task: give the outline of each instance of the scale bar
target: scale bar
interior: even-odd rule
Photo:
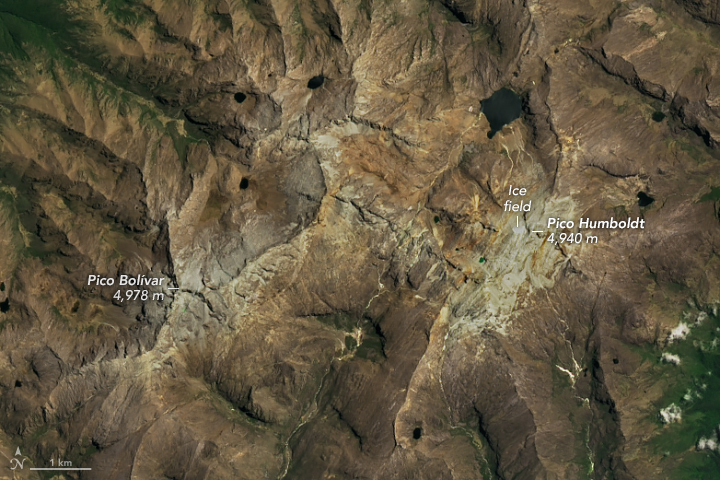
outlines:
[[[177,290],[180,288],[178,287],[174,287],[169,288],[169,290]]]
[[[61,468],[57,467],[59,468],[30,468],[31,471],[89,471],[93,469],[89,468]]]
[[[542,231],[532,231],[532,233],[545,233]]]

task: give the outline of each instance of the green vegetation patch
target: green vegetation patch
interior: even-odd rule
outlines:
[[[357,347],[357,343],[356,339],[352,336],[350,335],[346,335],[345,340],[345,345],[348,350],[351,351],[355,350]]]
[[[353,335],[346,335],[344,340],[346,348],[352,352],[354,351],[356,357],[376,362],[382,361],[385,357],[384,346],[384,340],[373,323],[366,318],[360,318],[347,313],[337,313],[329,315],[317,316],[315,318],[322,323],[334,329],[352,334],[358,329],[360,329],[360,344]]]
[[[197,144],[201,142],[201,140],[189,135],[180,133],[177,120],[167,123],[166,130],[167,134],[171,137],[175,149],[182,165],[186,164],[188,148],[192,144]]]
[[[666,140],[669,150],[674,153],[683,152],[699,164],[716,159],[716,153],[707,147],[699,138],[690,136],[686,134],[682,134]]]
[[[716,201],[720,200],[720,186],[716,187],[711,187],[711,191],[700,198],[700,202],[715,201]]]
[[[458,436],[466,437],[473,447],[475,460],[481,472],[483,479],[492,479],[497,478],[496,472],[498,468],[497,457],[492,450],[490,445],[485,436],[481,433],[477,427],[473,427],[463,424],[450,427],[450,433],[453,437]]]
[[[3,0],[0,4],[0,53],[17,60],[30,60],[33,51],[42,50],[45,56],[52,61],[59,61],[66,62],[69,52],[83,49],[82,43],[92,30],[92,25],[71,16],[65,6],[65,2],[53,0]],[[91,51],[85,47],[87,58],[97,58],[97,49]]]
[[[720,348],[720,317],[699,313],[704,319],[698,324],[695,319],[698,313],[694,313],[684,322],[692,327],[684,339],[675,341],[666,347],[662,353],[676,355],[680,360],[680,364],[662,363],[660,350],[654,349],[658,363],[654,373],[667,381],[669,386],[658,406],[658,410],[675,403],[682,411],[681,421],[664,425],[657,411],[652,418],[661,430],[651,443],[654,450],[668,458],[680,456],[680,465],[675,475],[667,478],[682,479],[713,478],[709,476],[702,476],[708,472],[720,472],[720,456],[718,452],[702,451],[695,451],[695,446],[701,437],[713,437],[720,423]]]
[[[296,3],[291,15],[291,29],[294,39],[297,43],[295,44],[296,54],[300,63],[303,62],[305,54],[306,44],[311,35],[304,21],[300,8],[300,4]]]
[[[148,20],[147,12],[142,7],[142,3],[136,0],[100,0],[100,6],[104,12],[119,24],[126,26],[136,26],[141,24]]]
[[[358,320],[351,315],[346,313],[335,313],[333,314],[316,316],[315,319],[326,325],[338,330],[348,332],[352,332],[358,323]]]
[[[27,33],[27,25],[24,25],[18,18],[6,13],[0,13],[0,53],[8,55],[12,57],[28,61],[29,57],[22,46],[22,34]]]
[[[204,222],[216,220],[220,218],[229,202],[229,199],[221,194],[217,190],[213,190],[209,196],[204,209],[200,217],[200,222]]]
[[[37,227],[37,219],[31,212],[31,203],[26,196],[26,192],[14,171],[6,165],[0,164],[0,231],[4,237],[2,244],[5,249],[3,253],[7,267],[16,262],[24,255],[43,256],[47,253],[33,250],[39,248],[40,239],[33,233]]]
[[[357,347],[356,356],[363,359],[377,362],[385,358],[383,339],[374,330],[366,331],[363,334],[362,343]]]
[[[552,364],[551,372],[552,386],[552,394],[553,398],[560,398],[558,397],[570,398],[574,393],[570,377],[564,372],[559,369],[556,365],[559,365],[559,358],[556,356]]]

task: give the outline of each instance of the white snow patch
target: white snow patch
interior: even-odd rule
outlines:
[[[697,324],[695,325],[700,325],[704,322],[709,318],[708,314],[705,312],[700,312],[697,317],[695,323]]]
[[[682,409],[673,403],[667,407],[660,410],[660,415],[662,422],[668,424],[678,422],[680,422],[682,418]]]
[[[667,353],[663,353],[661,359],[663,362],[670,363],[677,365],[680,365],[681,361],[680,357],[678,355],[672,354],[665,352]]]

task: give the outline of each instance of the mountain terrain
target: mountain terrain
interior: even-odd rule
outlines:
[[[311,480],[720,479],[720,216],[720,8],[714,0],[143,0],[3,0],[0,11],[0,456],[4,466],[21,450],[26,468],[0,471],[6,479],[261,479]],[[644,228],[594,230],[597,242],[553,243],[547,219],[574,220],[574,234],[581,218],[604,219],[644,219]],[[503,87],[518,95],[521,116],[494,132],[483,103]],[[163,285],[143,287],[148,297],[127,298],[122,276],[161,279]],[[525,188],[529,211],[515,214],[504,206],[516,187]],[[27,469],[59,464],[92,470],[48,472]],[[115,280],[113,286],[90,282],[90,277]]]

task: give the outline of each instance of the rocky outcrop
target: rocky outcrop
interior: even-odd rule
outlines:
[[[720,24],[720,8],[716,3],[711,0],[687,0],[685,1],[679,2],[685,9],[689,13],[694,16],[703,21],[716,24]]]

